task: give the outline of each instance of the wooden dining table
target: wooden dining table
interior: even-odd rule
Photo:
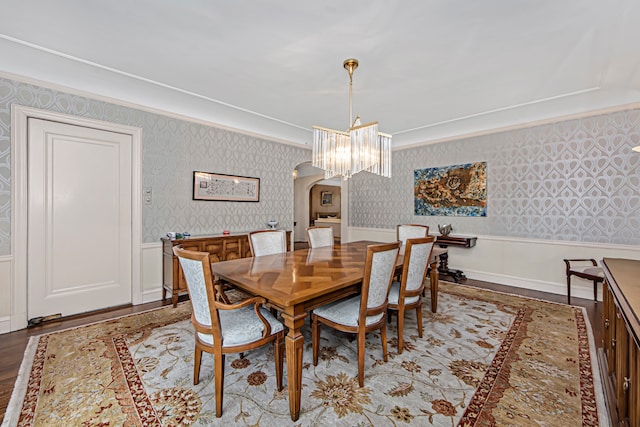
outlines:
[[[289,400],[291,420],[298,421],[301,405],[303,347],[304,339],[301,330],[310,311],[319,306],[359,293],[363,277],[367,246],[380,242],[358,241],[327,247],[311,249],[301,249],[286,253],[212,263],[211,270],[215,277],[225,281],[248,293],[265,298],[270,305],[280,311],[285,325],[288,329],[285,341]],[[434,288],[437,298],[437,268],[432,268],[431,284],[432,292],[432,309],[435,313],[433,302]],[[399,254],[396,267],[401,269],[404,257]]]

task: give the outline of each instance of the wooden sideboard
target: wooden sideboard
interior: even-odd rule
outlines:
[[[632,426],[640,426],[640,322],[638,317],[640,313],[640,260],[635,260],[612,258],[604,258],[602,264],[605,275],[602,318],[603,346],[598,352],[599,362],[604,380],[604,388],[613,425]]]
[[[163,245],[163,302],[166,298],[167,292],[171,295],[173,306],[176,306],[180,294],[187,293],[187,288],[183,273],[178,259],[173,252],[173,247],[177,245],[182,245],[184,249],[189,250],[209,253],[211,262],[216,262],[241,258],[251,257],[251,253],[248,238],[248,232],[244,233],[233,233],[228,235],[220,234],[197,236],[190,237],[185,239],[179,239],[161,238]],[[291,250],[291,245],[290,240],[291,232],[287,230],[287,250]]]

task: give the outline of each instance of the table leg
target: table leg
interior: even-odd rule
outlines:
[[[301,401],[302,377],[302,366],[303,358],[304,338],[300,330],[304,323],[306,313],[297,313],[292,313],[283,312],[282,317],[289,330],[285,339],[288,388],[288,393],[290,409],[290,413],[292,421],[297,421],[300,415]]]
[[[440,254],[440,260],[439,273],[444,276],[449,276],[454,279],[455,283],[459,283],[463,280],[466,280],[466,276],[464,274],[461,270],[453,269],[448,269],[448,253],[447,252]],[[446,245],[440,245],[440,247],[446,247]]]
[[[178,300],[179,296],[179,294],[178,292],[174,292],[172,295],[172,303],[174,308],[177,307]]]
[[[433,313],[437,313],[438,285],[439,287],[439,275],[437,266],[437,262],[433,262],[430,267],[430,281],[431,303],[431,309]]]

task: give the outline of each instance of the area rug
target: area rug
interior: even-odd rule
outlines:
[[[199,385],[193,386],[193,334],[188,303],[32,338],[2,426],[175,426],[179,425],[306,426],[400,426],[587,426],[608,425],[590,327],[584,309],[441,282],[438,313],[432,314],[427,300],[424,311],[424,337],[418,338],[414,313],[407,315],[404,352],[398,355],[395,320],[388,327],[389,360],[383,363],[379,334],[370,334],[366,344],[365,387],[358,388],[356,342],[349,336],[323,327],[319,365],[312,366],[310,333],[306,327],[301,415],[297,422],[290,421],[287,388],[278,393],[275,386],[273,351],[271,346],[239,356],[230,354],[226,360],[222,419],[215,417],[212,356],[204,354]]]

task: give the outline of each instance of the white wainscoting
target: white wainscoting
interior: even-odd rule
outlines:
[[[0,334],[8,332],[11,330],[11,311],[13,298],[11,285],[12,281],[12,266],[13,256],[0,256],[0,295],[3,297],[0,297]]]
[[[624,245],[609,245],[594,243],[537,240],[533,239],[519,239],[495,236],[478,236],[476,246],[471,249],[449,246],[449,268],[462,270],[468,278],[557,294],[566,295],[565,258],[593,258],[600,262],[604,257],[615,258],[640,259],[640,247]],[[368,240],[386,242],[396,240],[396,230],[349,227],[348,232],[349,241]],[[592,282],[573,276],[572,281],[572,296],[589,299],[593,299],[593,287]],[[601,300],[601,286],[598,291]]]
[[[161,300],[162,296],[162,247],[161,243],[141,244],[141,284],[142,296],[133,299],[144,303]],[[26,313],[15,313],[15,302],[12,293],[12,282],[13,256],[0,256],[0,300],[0,334],[24,328]]]
[[[162,243],[149,243],[141,245],[141,251],[142,295],[142,302],[144,303],[161,300],[162,296]]]

